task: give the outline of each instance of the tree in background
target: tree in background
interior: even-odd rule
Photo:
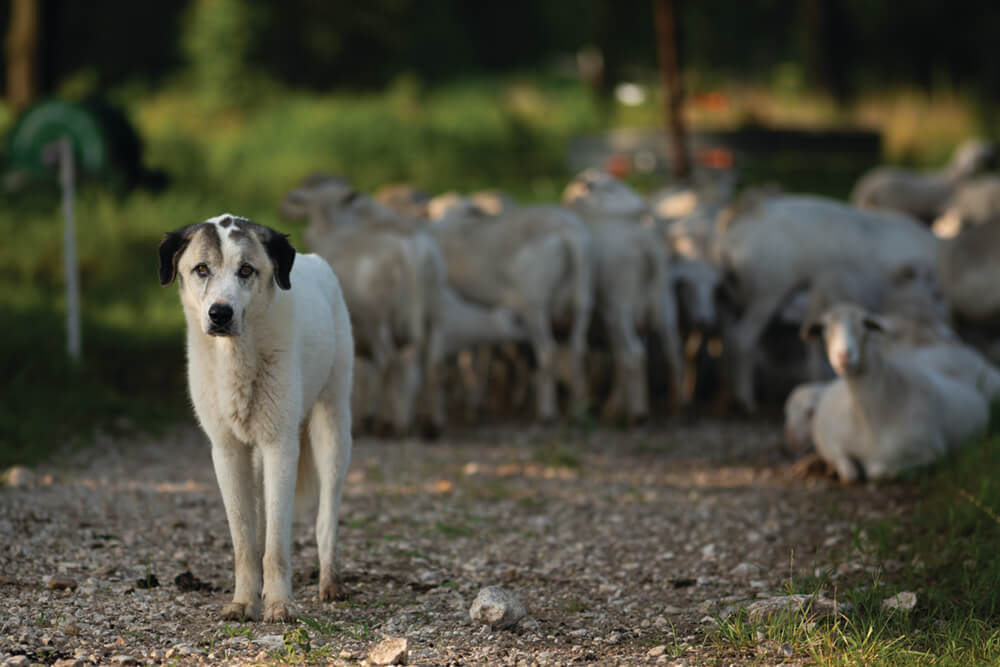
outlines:
[[[34,99],[37,93],[39,19],[38,0],[11,0],[9,23],[6,38],[7,72],[7,101],[14,113],[18,113],[27,107]]]
[[[665,102],[665,125],[669,136],[672,156],[671,161],[671,172],[675,181],[687,181],[691,175],[691,166],[686,137],[684,113],[684,92],[679,57],[680,49],[673,0],[655,0],[655,22],[657,38],[657,50],[661,73],[661,79]]]

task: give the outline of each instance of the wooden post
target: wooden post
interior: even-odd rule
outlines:
[[[33,101],[36,94],[39,17],[38,0],[11,0],[8,31],[6,37],[7,77],[7,101],[14,113],[19,113]]]
[[[686,138],[685,120],[683,115],[684,97],[683,85],[678,58],[676,18],[673,0],[653,0],[657,41],[658,58],[661,71],[661,80],[665,98],[665,125],[669,135],[671,150],[671,170],[674,180],[687,181],[691,175],[691,165]]]

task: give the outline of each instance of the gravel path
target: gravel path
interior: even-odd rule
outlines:
[[[90,450],[61,458],[13,480],[18,486],[0,489],[0,663],[119,664],[275,663],[279,661],[359,664],[383,637],[407,638],[409,664],[699,664],[706,661],[742,662],[709,640],[712,615],[736,601],[781,595],[792,573],[837,566],[851,542],[854,519],[898,511],[907,504],[904,488],[839,485],[822,476],[798,476],[780,452],[780,431],[775,424],[728,422],[691,426],[655,425],[633,430],[488,427],[456,434],[441,442],[357,440],[341,516],[341,567],[349,598],[333,606],[316,599],[314,534],[308,525],[295,527],[295,598],[307,620],[293,637],[294,625],[224,623],[215,617],[230,594],[232,549],[205,439],[193,426],[181,426],[157,440],[102,440]],[[494,630],[471,623],[468,610],[481,587],[501,585],[520,599],[528,615],[511,629]]]

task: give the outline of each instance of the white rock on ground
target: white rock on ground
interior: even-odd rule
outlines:
[[[785,613],[797,613],[802,614],[812,619],[824,618],[841,614],[849,609],[850,605],[834,601],[820,595],[794,594],[793,595],[774,597],[756,601],[746,607],[748,618],[751,622],[764,622],[776,614]]]
[[[909,612],[915,607],[917,600],[916,594],[912,592],[901,592],[882,601],[882,607],[888,609],[898,609],[905,612]]]
[[[369,653],[367,658],[370,663],[376,665],[403,665],[407,664],[407,648],[408,640],[405,638],[389,638],[382,641],[373,648]]]
[[[486,624],[495,629],[501,629],[513,626],[527,614],[525,608],[518,598],[509,591],[499,586],[490,586],[481,590],[476,597],[470,609],[470,617],[475,624]]]

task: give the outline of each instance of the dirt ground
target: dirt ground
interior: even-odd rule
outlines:
[[[307,630],[285,648],[283,636],[293,625],[223,622],[216,617],[230,596],[233,564],[229,534],[205,439],[194,426],[182,426],[155,440],[102,438],[94,448],[54,460],[0,491],[0,664],[233,664],[308,661],[329,664],[359,664],[384,637],[406,637],[409,664],[676,664],[782,662],[786,657],[728,655],[712,638],[713,615],[734,602],[784,594],[790,576],[823,567],[843,570],[856,519],[900,510],[909,502],[900,487],[842,486],[825,477],[796,475],[780,447],[779,425],[745,422],[706,422],[695,425],[658,424],[628,430],[492,426],[452,433],[440,441],[357,439],[340,517],[341,570],[349,598],[334,604],[320,604],[316,594],[314,533],[308,525],[295,526],[294,591]],[[472,623],[468,610],[480,588],[502,585],[523,601],[528,615],[510,630],[494,630]]]

